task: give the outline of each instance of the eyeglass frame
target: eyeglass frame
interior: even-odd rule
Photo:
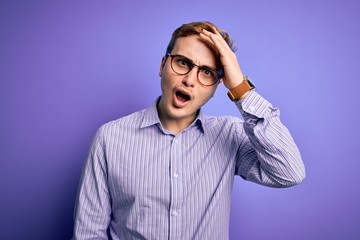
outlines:
[[[204,65],[200,66],[196,64],[189,58],[185,56],[178,54],[176,54],[166,53],[166,58],[170,57],[171,59],[170,65],[172,70],[177,74],[180,75],[185,75],[191,72],[192,70],[195,66],[198,68],[197,75],[197,79],[201,85],[206,86],[212,86],[219,82],[219,81],[223,76],[223,72],[224,72],[223,68],[217,69]],[[191,64],[191,67],[190,67],[188,72],[181,74],[177,72],[174,70],[172,60],[173,62],[174,57],[183,57],[184,59],[188,59],[190,64]],[[198,70],[201,69],[205,69],[209,69],[217,73],[218,76],[216,80],[213,84],[208,85],[201,82],[198,75],[200,71]]]

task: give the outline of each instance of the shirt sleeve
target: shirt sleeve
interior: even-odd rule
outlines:
[[[243,127],[246,134],[246,139],[238,150],[237,155],[236,173],[245,179],[253,182],[272,187],[289,187],[300,183],[305,177],[305,168],[299,150],[287,128],[281,122],[279,116],[280,114],[279,109],[271,107],[273,106],[255,91],[251,91],[244,99],[236,102],[238,108],[244,119]]]
[[[75,209],[74,218],[74,231],[73,240],[88,239],[108,239],[107,234],[107,230],[109,225],[111,213],[111,207],[110,198],[107,181],[107,171],[106,158],[104,152],[102,136],[100,129],[95,136],[82,172]]]

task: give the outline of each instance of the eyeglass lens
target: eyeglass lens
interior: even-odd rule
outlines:
[[[196,66],[191,60],[183,56],[179,55],[172,55],[172,58],[171,65],[174,72],[181,75],[184,75],[190,72],[194,66]],[[205,66],[199,66],[198,68],[197,77],[198,75],[198,80],[204,85],[211,85],[215,84],[218,80],[219,77],[217,72],[216,71]]]

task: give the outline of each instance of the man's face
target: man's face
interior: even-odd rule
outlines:
[[[195,119],[197,111],[203,105],[213,96],[219,85],[219,82],[211,86],[205,86],[200,83],[197,78],[198,67],[194,67],[188,74],[180,75],[174,72],[171,67],[171,56],[162,59],[160,70],[162,95],[159,105],[160,116],[162,121],[167,120],[184,121],[189,124]],[[216,59],[216,53],[207,44],[200,40],[198,35],[190,35],[192,36],[182,37],[177,39],[171,54],[176,55],[182,55],[192,60],[196,65],[200,66],[205,65],[216,69],[218,67]]]

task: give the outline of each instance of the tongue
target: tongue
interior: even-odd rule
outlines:
[[[189,99],[190,98],[186,95],[180,92],[177,92],[176,94],[179,101],[184,102],[188,101]]]

